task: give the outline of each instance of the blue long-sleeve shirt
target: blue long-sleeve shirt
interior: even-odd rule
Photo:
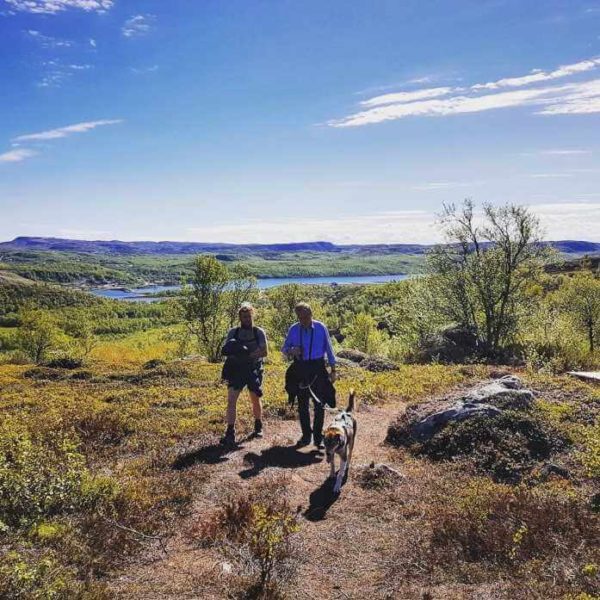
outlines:
[[[302,346],[302,360],[309,360],[321,359],[326,355],[330,366],[336,365],[336,359],[327,327],[320,321],[313,320],[311,326],[307,328],[301,327],[300,323],[296,323],[291,326],[289,330],[282,348],[282,352],[288,353],[293,346]]]

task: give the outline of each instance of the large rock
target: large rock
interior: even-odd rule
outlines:
[[[449,406],[448,406],[437,412],[425,416],[410,425],[408,431],[409,436],[415,441],[422,442],[429,439],[449,423],[461,421],[472,417],[476,415],[493,416],[501,414],[501,410],[491,405],[461,400]]]
[[[476,387],[465,396],[466,401],[474,403],[483,403],[490,404],[497,408],[520,410],[529,408],[532,404],[534,400],[534,396],[532,392],[524,387],[520,379],[510,374],[490,383]]]
[[[511,374],[500,379],[476,386],[459,397],[443,399],[409,407],[396,423],[390,427],[388,434],[388,441],[402,445],[417,442],[421,443],[430,439],[450,423],[463,421],[476,416],[486,416],[491,417],[499,415],[506,410],[524,410],[530,407],[534,399],[533,393],[529,390],[525,389],[520,379]]]
[[[398,366],[393,362],[383,357],[375,356],[369,356],[360,362],[360,367],[373,372],[380,372],[398,370]]]
[[[345,348],[347,349],[342,349],[337,352],[337,357],[349,360],[355,363],[360,363],[369,356],[365,353],[358,350]]]

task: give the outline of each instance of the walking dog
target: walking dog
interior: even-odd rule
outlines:
[[[357,431],[357,421],[353,414],[355,407],[355,391],[351,389],[347,408],[336,416],[326,430],[324,436],[324,441],[326,452],[327,461],[330,465],[330,479],[335,478],[335,454],[340,456],[340,466],[334,486],[333,490],[335,494],[340,494],[342,483],[348,471],[352,457],[353,449]]]

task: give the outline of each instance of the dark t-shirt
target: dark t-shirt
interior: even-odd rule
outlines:
[[[248,329],[241,327],[234,327],[228,332],[226,340],[237,339],[249,348],[250,353],[254,352],[257,348],[266,349],[267,347],[267,339],[265,331],[261,327],[248,328]]]

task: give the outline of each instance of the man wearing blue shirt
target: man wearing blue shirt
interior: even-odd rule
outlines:
[[[291,326],[286,337],[282,350],[287,357],[297,361],[304,375],[305,382],[310,385],[313,390],[318,388],[320,383],[328,379],[333,384],[336,378],[336,359],[327,327],[321,322],[313,319],[311,307],[306,303],[300,303],[294,308],[299,321]],[[324,417],[324,409],[322,403],[313,400],[314,412],[314,421],[311,429],[309,406],[309,400],[312,396],[307,387],[303,387],[303,393],[298,395],[299,417],[302,432],[302,436],[297,446],[304,446],[309,444],[311,440],[311,434],[315,445],[319,450],[323,450],[322,432]],[[331,371],[328,374],[325,364],[325,356]]]

